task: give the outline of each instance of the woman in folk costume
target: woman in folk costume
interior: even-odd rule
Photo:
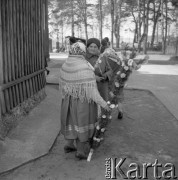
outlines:
[[[87,50],[86,59],[91,63],[93,67],[95,67],[95,74],[97,82],[98,90],[100,93],[100,94],[105,101],[108,101],[108,84],[111,78],[112,74],[112,69],[109,67],[107,57],[104,57],[99,56],[99,54],[100,42],[99,40],[95,38],[92,38],[87,41]],[[95,66],[97,62],[99,57],[100,57],[100,66],[98,67]]]
[[[110,85],[114,77],[114,74],[119,67],[121,66],[121,62],[120,58],[116,55],[114,50],[108,47],[106,40],[103,39],[101,42],[102,45],[101,50],[101,54],[95,65],[95,74],[98,76],[103,78],[103,80],[97,83],[98,87],[98,89],[100,93],[104,100],[109,101],[109,83]],[[104,110],[105,109],[101,108],[101,112],[103,115]],[[107,50],[107,53],[104,51]]]
[[[141,66],[141,64],[146,62],[149,58],[149,56],[145,56],[144,58],[135,58],[136,53],[134,56],[133,52],[127,55],[128,56],[124,55],[119,56],[115,51],[114,49],[106,47],[101,57],[103,56],[108,58],[109,65],[112,70],[112,77],[110,78],[111,80],[109,84],[109,88],[110,100],[111,98],[114,102],[114,103],[118,108],[118,119],[122,119],[123,117],[123,109],[122,104],[124,100],[124,94],[123,89],[124,91],[125,84],[133,70],[138,70]],[[97,63],[97,66],[100,66],[100,57]],[[133,59],[137,60],[138,62],[136,63]]]
[[[64,136],[66,140],[66,144],[64,148],[65,153],[77,150],[76,157],[80,159],[86,159],[89,151],[89,141],[92,137],[94,133],[97,119],[97,104],[109,111],[110,109],[107,104],[100,95],[98,91],[93,67],[88,62],[84,57],[86,52],[86,47],[82,42],[78,42],[73,44],[69,52],[70,54],[67,60],[63,65],[60,72],[60,86],[62,90],[61,120],[61,132]],[[74,140],[76,140],[77,149],[75,148],[74,144]]]
[[[87,46],[86,56],[85,57],[88,62],[94,67],[99,57],[100,53],[100,41],[96,38],[92,38],[88,39],[86,46]],[[103,81],[103,78],[96,75],[95,75],[97,83],[98,81],[99,83],[102,79]]]

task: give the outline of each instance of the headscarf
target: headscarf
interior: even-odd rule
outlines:
[[[93,68],[89,63],[84,57],[83,55],[86,51],[85,45],[79,42],[78,42],[74,44],[73,44],[70,50],[71,56],[70,54],[68,58],[66,61],[62,66],[61,70],[60,71],[60,83],[59,83],[62,89],[62,96],[71,96],[75,98],[79,98],[81,101],[88,100],[90,103],[91,99],[95,101],[97,98],[97,94],[95,93],[93,94],[92,92],[96,91],[97,88],[96,81]]]
[[[70,47],[69,54],[74,55],[84,55],[85,57],[86,51],[86,46],[81,42],[77,42],[75,43]]]
[[[100,41],[96,38],[90,38],[89,40],[88,38],[87,44],[87,48],[93,43],[97,45],[99,49],[100,47]]]

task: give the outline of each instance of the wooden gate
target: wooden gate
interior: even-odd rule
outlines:
[[[48,23],[47,0],[0,0],[0,96],[1,110],[2,114],[7,112],[21,103],[41,90],[45,87],[46,80],[45,79],[45,63],[46,59],[49,55],[48,50]]]

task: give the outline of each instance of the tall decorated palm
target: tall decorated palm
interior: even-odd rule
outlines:
[[[109,48],[105,50],[103,54],[101,54],[95,66],[99,66],[101,59],[100,61],[101,56],[107,56],[108,58],[108,62],[113,71],[113,76],[112,80],[110,84],[110,100],[107,102],[111,109],[111,110],[116,107],[117,107],[118,101],[118,97],[120,88],[124,87],[125,83],[128,79],[133,70],[136,66],[147,62],[149,58],[149,56],[145,56],[144,58],[134,59],[136,55],[136,52],[127,53],[126,51],[121,53],[121,58],[113,49]],[[90,161],[92,156],[95,149],[99,147],[101,143],[104,139],[104,134],[109,122],[110,122],[112,118],[111,113],[112,112],[102,111],[101,114],[98,119],[98,123],[96,126],[95,133],[91,141],[91,148],[88,156],[87,161]]]

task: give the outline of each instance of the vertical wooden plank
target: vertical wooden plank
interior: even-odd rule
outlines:
[[[9,98],[10,109],[12,109],[14,107],[13,102],[12,88],[11,87],[6,90],[8,90]]]
[[[34,76],[32,79],[34,91],[34,95],[35,94],[37,93],[37,89],[36,84]]]
[[[45,44],[45,61],[47,61],[48,58],[49,60],[49,36],[48,21],[48,0],[45,0],[45,42],[48,42],[46,43]],[[46,64],[48,62],[44,63]]]
[[[10,7],[9,9],[10,4],[10,0],[5,1],[7,2],[7,10],[6,8],[7,12],[7,22],[6,20],[7,28],[7,33],[6,31],[7,35],[7,53],[8,69],[8,82],[12,81],[12,74],[11,59],[11,42],[10,35],[11,37],[10,33],[11,34],[10,30],[11,32],[10,27],[10,18],[11,20],[10,15]]]
[[[37,76],[35,76],[35,81],[37,89],[37,93],[39,90],[39,85]]]
[[[39,90],[41,90],[43,85],[41,73],[37,76],[38,78]]]
[[[20,4],[19,6],[20,1],[16,1],[16,12],[17,26],[16,24],[17,30],[16,39],[17,53],[18,70],[18,78],[22,77],[22,72],[21,63],[20,59],[21,61],[21,56],[20,49],[21,51],[20,40]],[[20,85],[21,87],[21,84]]]
[[[29,79],[29,84],[31,93],[31,97],[35,92],[34,91],[32,80],[32,78]]]
[[[19,83],[21,84],[18,84],[19,93],[20,97],[20,102],[23,102],[25,100],[23,92],[23,83]]]
[[[31,6],[29,5],[31,5],[31,1],[27,0],[26,3],[26,14],[27,12],[26,16],[27,20],[26,19],[27,23],[26,22],[27,28],[26,26],[27,30],[27,38],[26,36],[27,40],[27,74],[30,74],[30,70],[29,67],[30,69],[29,62],[31,61],[30,56],[31,58],[31,45],[30,43],[31,41],[30,42],[31,38],[30,27],[31,29],[30,20],[30,15],[31,17],[30,10]]]
[[[37,49],[36,53],[37,65],[37,69],[40,70],[41,68],[39,56],[39,48],[40,50],[39,41],[39,20],[40,22],[39,17],[39,0],[35,0],[36,2],[36,18],[35,22],[37,23],[35,23],[36,29],[35,27],[36,31],[35,29],[36,33],[36,45]]]
[[[10,111],[10,100],[9,96],[8,89],[6,89],[4,90],[5,100],[6,108],[6,112]]]
[[[27,81],[29,89],[29,93],[30,91],[29,95],[30,94],[29,98],[30,97],[33,95],[32,85],[31,87],[30,79],[28,80]]]
[[[23,25],[23,17],[24,19],[23,14],[23,0],[19,0],[20,6],[20,35],[21,49],[21,57],[20,61],[21,61],[22,72],[22,76],[24,76],[24,44],[23,33],[24,35],[23,28],[24,28]]]
[[[37,6],[36,8],[37,4],[37,2],[36,4],[37,0],[32,0],[34,1],[34,5],[33,18],[33,26],[34,24],[33,29],[33,33],[34,37],[33,35],[34,40],[33,38],[34,53],[34,57],[35,71],[38,71],[38,64],[36,54],[37,54],[36,39],[37,38],[36,31],[36,20],[37,16],[36,18]]]
[[[9,58],[10,56],[11,68],[11,72],[12,70],[11,74],[12,78],[11,76],[11,80],[15,80],[15,69],[14,65],[15,67],[14,56],[14,37],[13,39],[14,34],[13,21],[14,21],[13,10],[13,1],[15,0],[10,0],[9,3],[9,11],[10,21],[9,25],[10,24],[9,28],[10,32],[9,30],[10,42],[10,54]]]
[[[30,67],[30,73],[35,72],[36,71],[35,62],[34,64],[35,61],[34,56],[35,58],[34,53],[34,0],[31,0],[31,19],[30,23],[31,29],[31,46],[32,50],[31,54],[32,52],[31,56]]]
[[[19,69],[20,79],[23,75],[23,71],[22,60],[23,57],[21,56],[23,55],[21,51],[22,51],[23,47],[22,48],[21,32],[21,10],[22,12],[21,8],[22,8],[21,6],[22,0],[18,0],[17,2],[16,0],[17,6],[17,13],[18,27],[17,34],[18,42],[17,40],[18,46],[18,61]],[[26,88],[25,82],[23,82],[19,84],[20,88],[20,92],[21,102],[25,101],[27,99]]]
[[[42,55],[41,54],[42,50],[41,52],[42,47],[41,40],[41,2],[42,1],[38,0],[38,22],[37,20],[38,24],[37,26],[38,28],[38,48],[39,46],[38,51],[38,57],[39,65],[40,67],[38,68],[42,69],[42,63],[41,65],[42,60],[41,57]]]
[[[6,21],[7,27],[7,33],[6,31],[7,35],[7,53],[8,69],[8,81],[11,82],[12,80],[12,62],[11,57],[12,59],[11,54],[11,31],[10,27],[11,29],[10,25],[11,19],[11,15],[10,0],[5,1],[7,2],[7,23]],[[8,89],[10,108],[11,110],[14,106],[13,101],[12,88],[8,88]]]
[[[4,68],[4,83],[7,83],[8,81],[8,67],[7,52],[7,23],[6,25],[7,19],[7,2],[5,1],[3,1],[2,8],[2,27],[3,33],[2,31],[3,35],[3,52]]]
[[[27,60],[28,62],[27,58],[28,60],[27,51],[27,46],[28,46],[27,42],[28,26],[27,11],[26,7],[27,1],[25,0],[23,0],[23,5],[22,3],[23,10],[22,8],[22,13],[23,19],[22,17],[23,21],[23,50],[24,54],[23,58],[24,64],[24,75],[26,76],[28,74],[27,71]]]
[[[0,2],[0,84],[3,84],[4,80],[4,76],[3,69],[4,65],[3,60],[3,46],[2,41],[3,43],[3,39],[2,34],[3,36],[2,27],[2,17],[1,13],[2,15],[3,5],[1,0]]]
[[[34,18],[34,22],[33,20],[34,28],[33,30],[34,34],[34,47],[36,47],[34,50],[34,61],[36,69],[37,72],[38,70],[38,63],[37,54],[37,50],[38,48],[36,43],[37,41],[37,25],[36,27],[37,23],[36,24],[37,16],[37,0],[34,0],[35,7],[34,8],[34,14],[33,12]]]
[[[26,75],[29,75],[29,70],[30,66],[29,65],[30,59],[29,52],[30,54],[29,47],[30,47],[29,38],[30,34],[29,33],[29,26],[30,28],[29,21],[29,5],[28,7],[29,1],[27,0],[25,0],[25,8],[24,6],[25,12],[25,33],[26,33],[25,37],[26,41],[25,45],[26,49],[25,47],[25,52],[26,56],[25,54],[26,62]]]
[[[9,20],[10,18],[9,23],[9,30],[10,44],[9,49],[10,47],[10,53],[9,58],[11,59],[9,59],[11,63],[11,80],[15,80],[15,67],[13,66],[15,66],[14,62],[15,64],[14,60],[15,62],[14,57],[14,40],[13,36],[14,34],[13,29],[14,31],[13,24],[14,19],[13,12],[13,0],[9,0],[9,18],[10,16]],[[12,104],[13,106],[12,108],[18,105],[17,104],[16,93],[15,88],[14,85],[11,89],[10,87],[10,91],[13,91],[11,92],[12,94],[12,102],[13,100]]]
[[[26,85],[26,82],[24,80],[22,83],[23,96],[23,100],[26,100],[28,97]]]
[[[43,0],[39,0],[41,1],[41,36],[42,40],[41,38],[42,50],[42,58],[41,56],[42,60],[42,69],[45,68],[45,64],[44,59],[45,61],[44,56],[44,11]]]
[[[20,102],[20,97],[19,93],[20,89],[19,91],[18,85],[15,85],[16,93],[17,100],[17,104],[20,104],[21,100]]]
[[[13,104],[13,107],[16,107],[18,105],[17,102],[17,98],[15,86],[12,86],[11,90],[12,89]]]
[[[31,94],[30,93],[29,83],[27,79],[25,82],[27,95],[27,98],[29,98]]]
[[[7,83],[8,81],[8,68],[9,70],[8,64],[8,60],[7,51],[8,53],[7,46],[7,22],[8,20],[7,7],[8,9],[7,5],[7,1],[3,1],[2,8],[3,6],[2,10],[3,14],[2,12],[2,20],[3,24],[2,22],[3,32],[3,54],[4,70],[3,68],[4,76],[4,83]],[[6,111],[9,111],[10,109],[9,95],[8,90],[4,90],[4,94],[5,104]]]
[[[2,13],[3,7],[3,1],[0,1],[0,84],[1,86],[4,82],[4,66],[3,51],[3,37],[2,22],[2,17],[3,11]],[[1,119],[1,114],[4,114],[6,112],[5,103],[4,94],[0,86],[0,117]]]
[[[43,89],[46,85],[46,78],[44,70],[42,74],[43,76],[42,80],[43,78]]]
[[[17,53],[17,18],[16,13],[17,15],[16,6],[16,1],[13,0],[12,2],[14,3],[12,4],[13,10],[13,14],[12,12],[13,16],[13,39],[14,45],[13,43],[14,53],[14,62],[15,74],[15,78],[16,80],[19,76],[18,75],[19,68],[18,66]]]

